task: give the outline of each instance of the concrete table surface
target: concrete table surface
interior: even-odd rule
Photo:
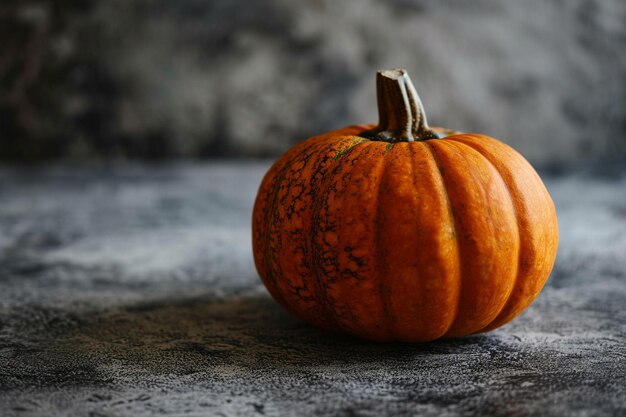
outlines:
[[[250,213],[256,191],[268,162],[215,162],[199,165],[90,167],[0,168],[0,416],[259,416],[345,416],[564,415],[571,416],[626,415],[626,175],[617,172],[600,176],[577,172],[555,176],[543,175],[557,205],[562,242],[555,269],[544,291],[533,305],[511,324],[487,334],[426,344],[379,344],[321,332],[290,316],[270,299],[256,274],[251,256]]]

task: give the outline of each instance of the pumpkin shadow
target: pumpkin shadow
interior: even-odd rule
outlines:
[[[362,364],[389,361],[414,360],[416,355],[431,356],[455,354],[476,354],[476,347],[486,344],[487,336],[479,336],[421,344],[395,344],[371,342],[347,336],[328,333],[310,326],[287,313],[267,295],[250,295],[227,298],[203,297],[175,300],[161,300],[124,307],[93,316],[59,342],[76,354],[88,359],[94,366],[117,366],[121,363],[157,374],[185,374],[233,367],[251,369],[280,369],[292,367]]]

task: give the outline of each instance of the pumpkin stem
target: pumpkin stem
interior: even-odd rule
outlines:
[[[374,140],[386,141],[391,143],[404,141],[408,142],[421,141],[440,137],[434,131],[429,128],[427,122],[422,103],[405,69],[390,69],[377,72],[376,80],[379,117],[379,124],[375,129],[363,132],[359,135]]]

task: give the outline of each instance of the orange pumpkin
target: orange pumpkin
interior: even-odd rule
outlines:
[[[253,247],[256,269],[270,293],[287,310],[315,326],[380,341],[424,341],[472,334],[497,328],[516,317],[536,298],[553,268],[558,242],[558,228],[554,205],[542,181],[528,162],[510,147],[490,137],[429,128],[418,96],[405,70],[388,70],[377,73],[379,126],[352,126],[307,139],[286,152],[269,170],[260,187],[253,212]]]

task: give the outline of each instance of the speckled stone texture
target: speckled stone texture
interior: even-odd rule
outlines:
[[[542,173],[558,207],[562,242],[555,270],[538,300],[512,324],[488,334],[427,344],[379,344],[319,332],[287,314],[270,299],[256,275],[251,257],[250,214],[255,192],[268,163],[217,163],[192,166],[128,166],[85,168],[0,169],[0,416],[313,416],[357,416],[552,415],[575,416],[626,415],[626,174],[616,170],[592,175],[588,169],[553,175]]]

